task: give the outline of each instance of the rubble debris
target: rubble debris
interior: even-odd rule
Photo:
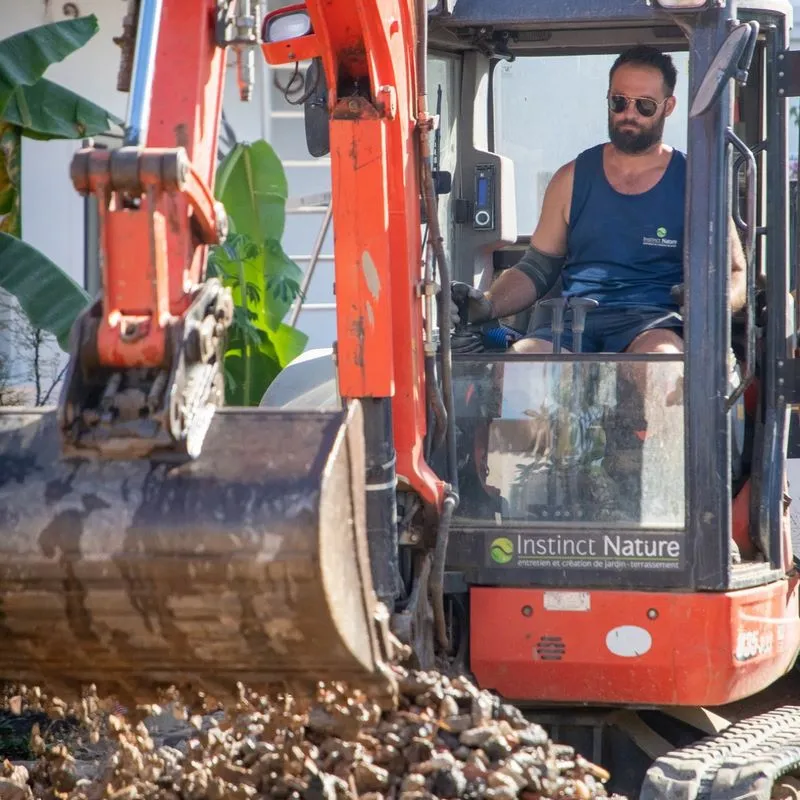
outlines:
[[[139,710],[151,716],[138,721],[108,711],[120,707],[103,703],[90,688],[79,709],[71,709],[38,691],[19,690],[13,697],[15,713],[24,708],[46,709],[56,716],[78,713],[93,743],[101,737],[112,744],[96,762],[93,775],[78,767],[75,757],[63,743],[36,742],[39,759],[22,767],[6,761],[0,771],[0,800],[260,800],[451,800],[527,800],[607,797],[608,773],[565,746],[552,743],[539,725],[529,722],[517,708],[500,702],[491,692],[478,690],[466,677],[449,678],[437,672],[408,671],[395,666],[401,695],[390,709],[366,694],[339,684],[320,684],[314,702],[287,694],[261,695],[239,686],[239,701],[215,713],[198,714],[176,701],[171,712],[156,705]]]

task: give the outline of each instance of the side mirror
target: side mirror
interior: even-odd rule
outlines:
[[[306,98],[304,105],[305,134],[309,153],[314,157],[324,156],[330,152],[330,131],[329,126],[330,120],[327,106],[328,94],[326,80],[321,58],[314,58],[306,69],[304,92]]]
[[[707,113],[718,99],[728,81],[734,77],[740,84],[746,83],[759,31],[759,24],[753,21],[736,26],[724,41],[708,69],[693,100],[689,113],[689,118],[695,118]]]
[[[262,51],[266,61],[272,66],[299,62],[319,56],[318,40],[312,26],[310,17],[303,2],[268,13],[264,18],[261,28]]]

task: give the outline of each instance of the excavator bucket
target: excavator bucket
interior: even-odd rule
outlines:
[[[0,681],[18,681],[77,697],[83,684],[143,702],[152,701],[156,687],[193,687],[217,696],[234,694],[237,680],[254,687],[341,679],[363,687],[385,685],[385,664],[391,656],[387,612],[373,594],[365,529],[362,411],[358,402],[341,411],[304,413],[261,409],[223,409],[216,413],[199,459],[180,463],[62,458],[55,412],[0,410]]]

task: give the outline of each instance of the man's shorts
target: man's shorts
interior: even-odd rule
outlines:
[[[620,353],[625,351],[635,338],[646,331],[657,329],[668,329],[674,331],[678,336],[683,336],[683,321],[680,314],[659,309],[642,309],[608,307],[592,309],[587,313],[582,343],[582,351],[588,353]],[[561,339],[562,348],[574,352],[571,326],[572,314],[571,310],[566,310],[564,316],[564,329]],[[553,342],[551,325],[538,328],[523,338],[538,339]]]

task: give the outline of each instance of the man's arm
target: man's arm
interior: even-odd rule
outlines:
[[[729,295],[732,314],[744,307],[746,302],[746,257],[732,216],[729,223],[730,259],[730,280]]]
[[[512,315],[529,307],[552,287],[558,277],[567,247],[568,213],[571,198],[574,170],[574,161],[562,167],[555,173],[546,190],[539,221],[530,241],[530,249],[526,252],[522,265],[506,270],[492,285],[486,295],[491,302],[495,318]]]

